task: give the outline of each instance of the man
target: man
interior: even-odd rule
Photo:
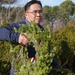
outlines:
[[[34,0],[33,1],[29,1],[25,6],[24,8],[25,10],[24,14],[25,18],[25,20],[21,22],[14,23],[7,26],[3,27],[0,28],[0,40],[14,42],[14,43],[18,43],[22,45],[28,45],[29,44],[29,40],[24,36],[28,35],[25,33],[20,34],[20,33],[14,31],[13,29],[15,26],[18,30],[19,26],[19,24],[28,24],[32,22],[35,22],[38,26],[38,28],[39,26],[41,30],[45,29],[40,25],[40,23],[42,19],[42,5],[40,1]],[[36,51],[34,50],[36,49],[31,46],[29,46],[28,49],[28,54],[29,58],[34,57],[35,57]],[[57,62],[55,61],[57,60],[53,60],[52,65],[54,67],[58,67],[59,66]]]

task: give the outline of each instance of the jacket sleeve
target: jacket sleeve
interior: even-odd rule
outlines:
[[[19,28],[19,27],[18,23],[13,23],[15,24],[11,24],[7,26],[1,27],[0,28],[0,40],[4,41],[8,41],[18,43],[18,39],[20,34],[19,33],[14,31],[13,29],[14,27]]]

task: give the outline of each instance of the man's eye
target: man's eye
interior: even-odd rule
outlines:
[[[37,11],[34,11],[34,13],[37,13]]]
[[[42,10],[38,10],[40,11],[35,10],[34,13],[42,13]]]

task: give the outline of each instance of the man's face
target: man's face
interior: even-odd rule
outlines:
[[[40,5],[38,4],[32,4],[29,8],[25,13],[25,18],[30,22],[34,22],[38,24],[40,24],[40,23],[42,19],[42,9]]]

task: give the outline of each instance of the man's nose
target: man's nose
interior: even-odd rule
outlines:
[[[38,11],[37,14],[37,15],[41,15]]]
[[[38,15],[42,15],[42,12],[38,11],[37,12],[36,14]]]

